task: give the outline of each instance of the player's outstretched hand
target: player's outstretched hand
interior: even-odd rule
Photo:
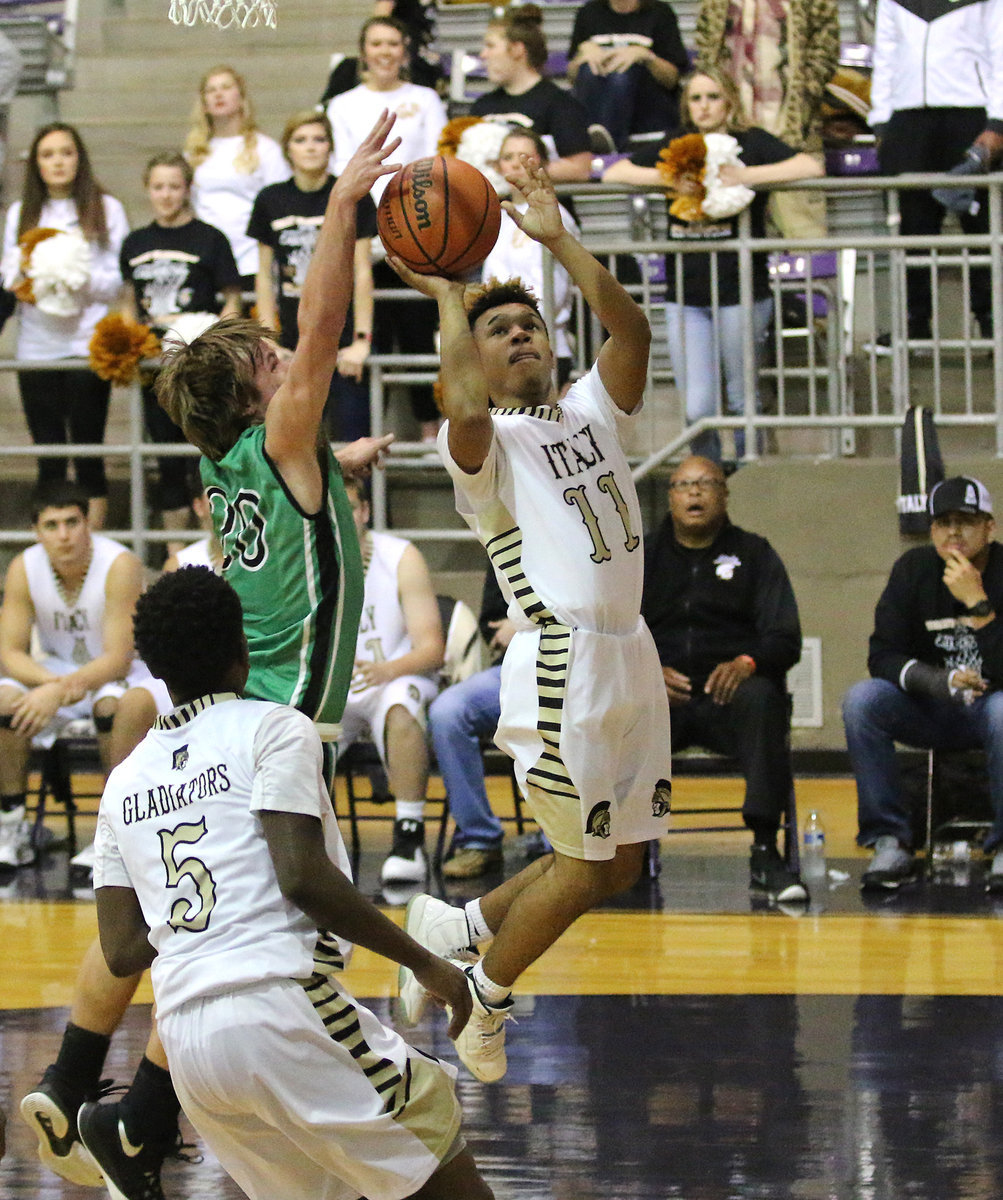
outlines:
[[[356,202],[368,193],[377,179],[384,175],[394,173],[400,169],[400,164],[386,163],[385,159],[399,147],[402,138],[397,137],[388,142],[386,140],[396,120],[396,115],[384,109],[380,117],[350,159],[336,182],[334,192]]]
[[[391,433],[378,437],[364,437],[347,444],[336,452],[335,456],[345,475],[355,477],[369,476],[372,466],[382,466],[385,453],[396,436]]]
[[[455,1040],[466,1025],[472,1010],[472,1000],[466,975],[449,961],[432,954],[424,967],[414,971],[415,978],[426,990],[435,1002],[449,1009],[450,1017],[448,1036]]]
[[[545,243],[558,237],[565,231],[553,183],[542,165],[532,165],[526,155],[519,155],[526,175],[523,180],[514,179],[510,181],[513,188],[530,207],[521,214],[512,201],[502,201],[502,207],[523,232],[535,240]]]

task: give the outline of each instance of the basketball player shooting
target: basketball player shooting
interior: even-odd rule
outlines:
[[[409,904],[405,927],[417,941],[438,953],[471,962],[472,947],[491,942],[483,957],[467,967],[474,1013],[455,1043],[461,1060],[480,1080],[497,1080],[506,1073],[505,1029],[514,981],[584,912],[635,883],[640,873],[644,843],[665,833],[670,785],[669,711],[657,651],[639,614],[642,579],[641,516],[618,427],[640,410],[651,332],[643,312],[614,278],[563,226],[554,190],[545,173],[526,164],[527,182],[518,188],[529,208],[504,207],[523,232],[546,247],[567,271],[609,334],[591,371],[557,404],[553,351],[535,297],[517,280],[474,288],[441,276],[417,275],[393,257],[390,264],[409,285],[437,301],[440,314],[444,424],[439,436],[440,453],[456,487],[458,509],[485,545],[518,628],[504,660],[497,744],[513,757],[520,786],[554,851],[491,892],[460,910],[424,894]],[[400,976],[402,1006],[409,1021],[419,1019],[428,996],[406,968]]]
[[[341,476],[366,473],[394,438],[362,438],[333,454],[320,439],[322,418],[352,289],[356,206],[378,178],[398,169],[386,161],[401,143],[390,135],[396,118],[385,109],[332,188],[298,307],[299,339],[291,359],[277,347],[273,332],[253,320],[222,319],[189,344],[169,351],[156,384],[159,403],[202,454],[201,473],[223,555],[223,573],[241,597],[250,651],[249,695],[295,706],[320,725],[339,722],[352,673],[364,578],[353,517]]]

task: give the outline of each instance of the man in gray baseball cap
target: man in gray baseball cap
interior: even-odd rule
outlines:
[[[873,859],[862,879],[863,890],[894,890],[915,874],[910,806],[901,789],[895,743],[940,750],[985,748],[994,818],[984,846],[993,859],[986,877],[989,892],[1003,892],[1003,690],[1003,609],[1003,546],[995,540],[992,498],[980,480],[958,475],[939,483],[929,495],[930,544],[907,550],[895,564],[876,608],[868,659],[870,678],[852,686],[843,701],[843,720],[858,793],[858,843],[874,849]]]

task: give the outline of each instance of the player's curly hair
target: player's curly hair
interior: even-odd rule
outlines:
[[[155,387],[159,404],[192,444],[213,461],[220,461],[253,422],[249,414],[261,397],[255,381],[255,355],[261,341],[274,337],[273,333],[257,321],[232,316],[218,321],[187,345],[173,345],[165,349]]]
[[[137,601],[134,617],[134,633],[136,652],[155,676],[163,679],[174,696],[183,702],[222,688],[228,671],[245,653],[242,606],[236,592],[227,582],[206,567],[188,566],[162,576]]]
[[[526,305],[532,309],[542,318],[542,313],[536,296],[518,276],[502,281],[492,277],[482,287],[468,287],[465,292],[464,301],[467,312],[468,325],[472,330],[479,317],[492,308],[514,303]]]

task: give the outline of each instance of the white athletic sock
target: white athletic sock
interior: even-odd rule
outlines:
[[[465,912],[470,944],[476,946],[492,939],[494,935],[488,926],[481,911],[480,898],[476,898],[465,905]]]
[[[511,989],[499,985],[490,980],[484,973],[483,960],[478,960],[471,972],[480,998],[485,1005],[491,1007],[497,1007],[505,1003],[511,995]]]
[[[412,820],[423,822],[424,818],[425,805],[423,801],[409,801],[397,800],[395,804],[395,815],[397,820]]]

